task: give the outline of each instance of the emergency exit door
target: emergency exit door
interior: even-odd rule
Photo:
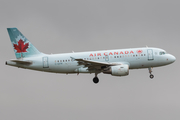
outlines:
[[[154,60],[153,51],[152,49],[149,49],[147,50],[148,60]]]
[[[108,62],[109,60],[109,55],[106,55],[105,57],[105,61]]]
[[[43,68],[49,68],[48,59],[48,57],[43,57],[42,61],[43,59]]]

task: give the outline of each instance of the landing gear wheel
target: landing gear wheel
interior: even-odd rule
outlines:
[[[93,81],[96,85],[99,81],[98,77],[94,77],[93,80]]]
[[[154,77],[154,75],[151,74],[150,77],[152,80]]]

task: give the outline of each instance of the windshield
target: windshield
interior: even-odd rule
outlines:
[[[163,55],[167,53],[165,52],[159,52],[159,55]]]

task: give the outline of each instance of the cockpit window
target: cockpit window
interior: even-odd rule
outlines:
[[[167,53],[164,52],[159,52],[159,55],[163,55]]]

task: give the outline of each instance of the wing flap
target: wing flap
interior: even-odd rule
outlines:
[[[104,66],[107,65],[111,65],[111,63],[103,62],[96,61],[88,60],[79,59],[75,59],[76,61],[87,64],[100,65]]]
[[[88,67],[89,70],[96,69],[97,69],[101,70],[103,66],[107,66],[105,67],[109,66],[113,66],[123,64],[121,63],[114,63],[102,62],[90,60],[79,59],[75,59],[74,57],[74,60],[78,61],[79,66],[80,65],[84,65],[84,67]]]

